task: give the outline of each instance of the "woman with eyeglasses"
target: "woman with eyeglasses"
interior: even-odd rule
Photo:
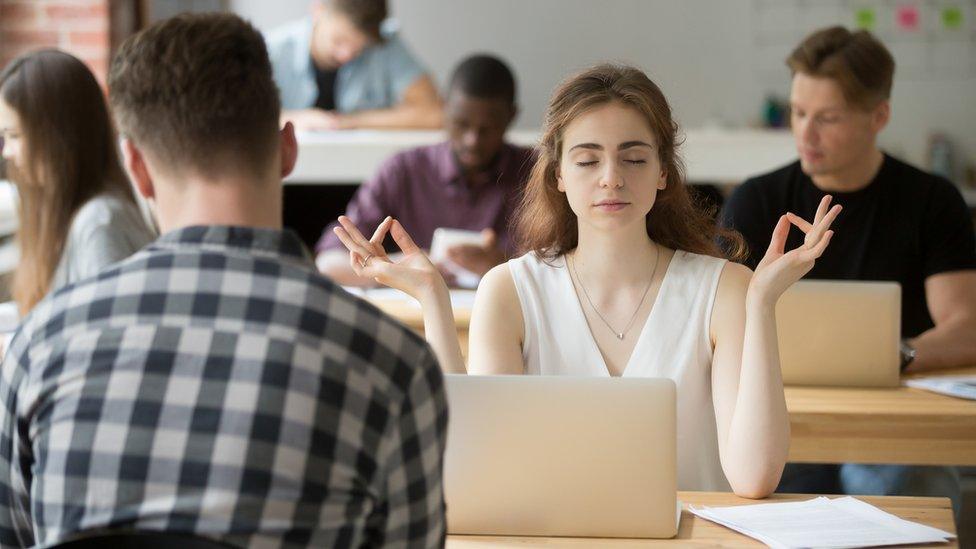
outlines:
[[[7,176],[16,185],[19,195],[19,227],[17,235],[20,259],[13,276],[11,292],[21,315],[28,313],[43,297],[60,286],[94,275],[107,266],[128,257],[155,238],[155,232],[146,221],[119,161],[116,135],[111,122],[102,90],[90,70],[76,58],[58,50],[42,50],[23,55],[13,60],[0,74],[0,133]]]

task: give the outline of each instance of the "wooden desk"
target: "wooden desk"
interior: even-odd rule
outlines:
[[[789,461],[807,463],[896,463],[900,464],[976,466],[976,401],[968,401],[912,388],[872,389],[811,387],[787,387],[785,392],[792,432]],[[384,310],[418,332],[424,332],[420,308],[411,302],[397,301],[393,302],[375,302]],[[470,308],[456,307],[455,316],[463,354],[467,355]],[[976,373],[976,368],[944,372],[948,374]]]
[[[919,389],[904,387],[893,389],[859,389],[804,387],[786,387],[786,397],[792,428],[790,462],[822,462],[891,463],[926,465],[976,465],[976,402],[937,394]],[[976,368],[951,372],[976,374]]]
[[[804,500],[815,496],[775,494],[766,500],[758,501],[743,499],[727,493],[679,492],[678,498],[684,503],[679,530],[675,538],[667,540],[603,539],[581,538],[548,538],[473,536],[448,536],[447,549],[483,549],[507,547],[544,547],[548,549],[603,547],[624,549],[648,547],[673,546],[741,547],[746,546],[763,546],[759,542],[730,529],[692,515],[687,509],[688,504],[698,505],[721,506],[767,502]],[[902,518],[921,523],[952,533],[956,533],[950,501],[945,498],[882,497],[858,497],[864,501]],[[930,545],[924,547],[959,547],[955,540],[951,543]]]
[[[371,299],[369,295],[364,296],[385,312],[419,334],[423,335],[424,331],[422,312],[418,304],[411,300],[396,299],[398,300]],[[471,315],[471,308],[454,306],[453,310],[462,354],[466,359],[468,350],[468,332]]]

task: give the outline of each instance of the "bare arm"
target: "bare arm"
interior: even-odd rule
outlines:
[[[712,372],[713,406],[715,410],[720,458],[724,472],[734,492],[742,497],[761,498],[775,491],[788,455],[790,431],[781,375],[775,319],[775,304],[784,291],[810,271],[829,243],[834,232],[828,229],[841,210],[840,206],[830,207],[831,196],[827,196],[820,203],[813,224],[791,214],[782,216],[774,229],[768,249],[752,275],[747,268],[737,265],[727,265],[721,279],[713,313],[712,333],[714,352]],[[787,252],[785,246],[791,223],[806,233],[803,245]]]
[[[419,299],[423,313],[425,338],[434,351],[443,370],[447,373],[465,374],[466,370],[460,347],[449,291],[447,286],[442,277],[438,274],[429,290],[421,295]]]
[[[387,129],[440,129],[443,124],[442,105],[433,82],[429,76],[425,75],[420,77],[405,89],[403,99],[391,108],[359,111],[350,113],[342,113],[315,108],[282,111],[280,118],[281,125],[291,121],[299,131],[321,131],[364,128]]]
[[[418,300],[422,307],[426,340],[434,351],[442,369],[449,373],[465,373],[464,361],[460,349],[448,288],[439,272],[399,223],[391,217],[386,218],[376,230],[371,239],[367,240],[348,217],[339,216],[340,227],[335,228],[336,234],[349,251],[349,265],[356,275],[374,280],[379,283],[402,291]],[[388,230],[404,254],[396,263],[385,253],[382,243]]]
[[[747,295],[752,273],[746,266],[729,263],[721,277],[714,307],[711,328],[714,351],[712,367],[712,389],[722,467],[735,493],[744,497],[761,498],[775,491],[788,455],[790,431],[779,361],[774,305]]]
[[[926,301],[935,326],[911,341],[917,352],[916,357],[908,367],[908,371],[912,372],[943,368],[976,366],[976,271],[969,270],[942,273],[930,276],[925,280]]]
[[[502,264],[488,271],[480,283],[471,317],[469,340],[468,373],[480,375],[524,374],[524,364],[522,354],[522,346],[524,334],[524,321],[515,286],[508,264]]]
[[[357,128],[402,129],[412,128],[433,129],[441,128],[443,123],[441,102],[432,79],[427,74],[418,78],[405,89],[403,99],[396,105],[388,109],[369,110],[339,115],[339,127],[344,129]]]

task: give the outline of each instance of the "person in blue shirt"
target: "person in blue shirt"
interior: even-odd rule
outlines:
[[[396,33],[389,19],[386,0],[314,0],[311,17],[269,31],[265,36],[273,70],[273,77],[280,91],[283,109],[282,122],[291,121],[299,130],[319,130],[361,128],[438,128],[442,125],[441,104],[434,81]]]

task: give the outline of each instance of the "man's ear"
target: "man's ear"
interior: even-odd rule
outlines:
[[[872,113],[872,129],[875,133],[879,133],[887,124],[890,119],[891,108],[890,107],[890,100],[885,99],[875,107]]]
[[[519,113],[519,109],[517,104],[513,103],[511,106],[510,115],[506,125],[506,129],[510,127],[514,122],[517,118]]]
[[[155,191],[154,184],[147,165],[144,153],[139,149],[131,139],[125,138],[122,143],[123,159],[125,168],[133,184],[141,196],[147,200],[151,200],[155,198]]]
[[[286,178],[293,170],[297,161],[298,151],[297,139],[295,133],[294,125],[290,121],[285,123],[284,127],[280,131],[280,163],[281,169],[280,178]]]

